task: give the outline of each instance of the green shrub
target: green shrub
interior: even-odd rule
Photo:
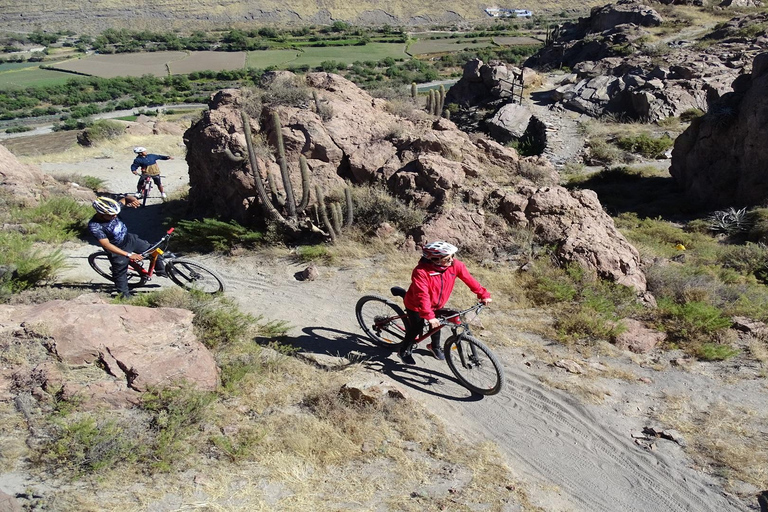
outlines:
[[[15,210],[13,217],[18,221],[25,222],[25,232],[35,241],[57,243],[75,239],[84,232],[88,219],[92,216],[93,211],[89,205],[82,204],[69,197],[56,197],[43,202],[32,208]]]
[[[122,463],[132,463],[147,457],[147,446],[142,440],[140,428],[131,429],[128,423],[106,418],[98,418],[93,414],[87,414],[76,419],[60,419],[55,422],[52,439],[38,455],[38,461],[54,465],[62,469],[69,469],[78,474],[88,474],[110,469]]]
[[[618,148],[601,138],[590,138],[587,142],[589,160],[592,162],[598,162],[604,164],[612,164],[623,160],[624,156]]]
[[[91,144],[94,144],[102,141],[114,139],[122,136],[125,131],[125,126],[119,122],[111,120],[98,120],[94,122],[84,130],[84,135]]]
[[[663,326],[671,340],[679,343],[684,349],[688,346],[698,346],[703,343],[710,342],[713,336],[719,332],[730,327],[731,321],[717,308],[704,302],[692,301],[681,304],[665,298],[659,299],[659,313]]]
[[[53,279],[66,266],[66,257],[58,250],[47,253],[42,253],[34,249],[32,239],[23,233],[6,231],[8,232],[0,232],[0,268],[4,269],[0,278],[0,298],[5,298],[9,295],[32,287],[39,283]]]
[[[16,133],[22,133],[27,132],[33,130],[33,128],[28,126],[13,126],[5,129],[5,133],[11,134]]]
[[[296,247],[296,255],[300,261],[304,262],[323,261],[329,263],[334,260],[334,256],[325,245],[308,245]]]
[[[379,187],[362,187],[352,187],[355,215],[355,226],[359,227],[363,232],[368,233],[375,231],[385,221],[401,231],[406,232],[421,225],[424,220],[425,212],[420,209],[410,207],[398,199],[392,196],[385,190]]]
[[[694,356],[701,360],[708,361],[722,361],[738,355],[741,352],[737,349],[728,345],[712,343],[704,343],[700,346],[696,347],[693,351]]]
[[[88,188],[98,193],[105,190],[106,180],[88,175],[68,174],[58,174],[53,177],[58,181],[67,184],[72,183],[76,183],[81,186]]]
[[[692,120],[703,116],[706,114],[701,109],[695,108],[691,108],[681,113],[680,118],[681,121],[688,122],[692,121]]]
[[[666,134],[658,138],[654,138],[647,134],[641,134],[633,136],[619,137],[616,143],[618,147],[626,151],[639,154],[647,158],[661,158],[668,149],[671,148],[674,142],[673,139]]]
[[[768,208],[757,208],[749,212],[749,220],[751,227],[748,233],[749,240],[754,241],[768,241]]]
[[[182,220],[178,222],[177,236],[174,240],[174,244],[180,247],[197,250],[230,252],[237,247],[252,248],[262,241],[264,235],[260,232],[250,230],[234,221],[227,222],[206,218],[201,220]]]

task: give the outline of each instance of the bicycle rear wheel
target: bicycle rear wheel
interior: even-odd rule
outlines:
[[[395,348],[401,343],[405,336],[407,317],[400,307],[384,297],[373,295],[368,295],[359,299],[355,309],[356,317],[361,328],[371,341],[380,346],[384,347]]]
[[[225,285],[221,277],[213,271],[198,263],[190,260],[182,259],[173,259],[165,261],[165,269],[168,276],[174,283],[188,290],[195,290],[210,294],[222,293],[225,289]]]
[[[493,353],[482,342],[471,336],[462,334],[457,337],[453,336],[446,341],[444,349],[448,365],[461,384],[473,392],[484,395],[492,395],[498,393],[502,388],[505,382],[505,378],[501,365]]]
[[[109,255],[106,251],[99,251],[88,256],[88,261],[91,267],[101,276],[113,282],[115,281],[111,270],[111,263]],[[146,283],[147,277],[136,270],[133,266],[142,264],[134,262],[128,265],[127,274],[128,288],[134,288],[142,286]]]

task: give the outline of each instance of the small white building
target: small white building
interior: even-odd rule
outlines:
[[[532,17],[533,12],[529,10],[519,9],[511,9],[495,7],[490,7],[485,9],[485,11],[489,16],[494,17],[501,17],[505,18],[516,17],[525,17],[527,18]]]

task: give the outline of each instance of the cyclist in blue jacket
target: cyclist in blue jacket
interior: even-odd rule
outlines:
[[[159,167],[156,162],[159,160],[173,160],[172,156],[152,154],[148,154],[146,148],[142,147],[134,147],[133,152],[137,155],[131,166],[131,172],[136,175],[141,174],[137,187],[138,192],[137,197],[141,199],[144,186],[146,180],[151,178],[155,183],[159,190],[163,199],[167,197],[164,191],[161,180]]]
[[[127,299],[132,297],[127,280],[127,270],[130,261],[139,261],[143,259],[142,252],[150,247],[149,243],[128,231],[127,227],[118,216],[123,205],[134,208],[139,206],[138,200],[131,196],[126,196],[118,201],[108,197],[99,197],[91,203],[96,213],[88,223],[88,228],[103,249],[108,253],[117,290],[120,296]],[[159,257],[156,264],[156,276],[166,277],[163,259]]]

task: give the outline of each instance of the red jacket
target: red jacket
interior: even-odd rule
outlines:
[[[454,259],[452,265],[448,267],[439,267],[423,257],[412,273],[411,284],[404,299],[405,308],[418,312],[420,317],[426,320],[435,319],[435,310],[442,308],[448,301],[452,292],[456,278],[461,279],[479,299],[490,298],[490,293],[475,280],[461,261]]]

